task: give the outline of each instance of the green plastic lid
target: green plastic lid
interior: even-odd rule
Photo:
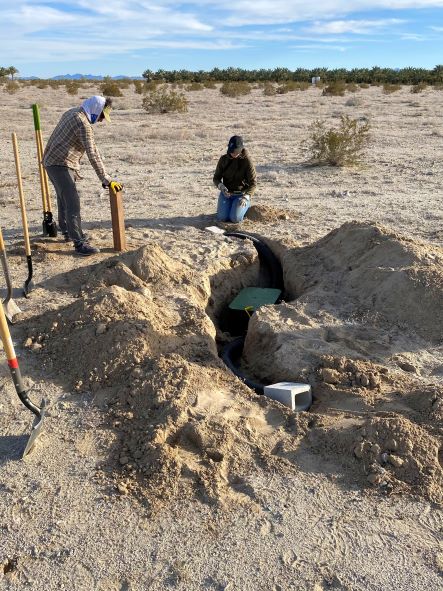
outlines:
[[[273,288],[248,287],[241,290],[228,307],[233,310],[244,310],[246,309],[252,312],[264,305],[274,304],[279,298],[281,294],[281,290]]]

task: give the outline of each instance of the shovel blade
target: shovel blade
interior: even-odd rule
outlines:
[[[30,280],[26,280],[23,289],[23,295],[28,298],[28,294],[34,289],[35,285],[33,280],[32,279]]]
[[[31,433],[24,451],[22,456],[23,458],[30,453],[41,431],[45,415],[46,409],[46,402],[43,398],[40,407],[40,415],[35,417]]]
[[[4,302],[2,303],[5,315],[8,321],[12,324],[14,323],[14,319],[17,314],[21,313],[21,310],[17,305],[12,299],[2,301]]]

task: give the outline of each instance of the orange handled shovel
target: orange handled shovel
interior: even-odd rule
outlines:
[[[32,279],[33,275],[33,268],[27,219],[22,180],[20,159],[16,134],[12,132],[12,138],[14,153],[17,177],[19,193],[24,237],[26,254],[28,269],[28,277],[25,282],[23,290],[24,296],[27,297],[29,292],[31,291],[34,286]]]
[[[17,394],[23,404],[36,416],[33,425],[32,430],[23,454],[23,457],[29,453],[33,446],[42,428],[45,413],[46,403],[43,398],[40,408],[34,405],[28,396],[24,386],[20,370],[14,349],[7,322],[2,306],[0,306],[0,335],[7,358],[10,371]]]

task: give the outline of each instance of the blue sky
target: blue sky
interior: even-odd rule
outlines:
[[[50,77],[59,74],[141,75],[145,69],[184,69],[193,70],[234,66],[246,68],[301,67],[369,67],[373,66],[400,67],[413,66],[430,68],[443,63],[443,0],[191,0],[182,2],[170,0],[121,1],[115,0],[78,1],[0,0],[2,31],[0,42],[0,66],[16,66],[22,76]]]

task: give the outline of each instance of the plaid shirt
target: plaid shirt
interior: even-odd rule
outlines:
[[[109,183],[112,179],[106,172],[102,159],[95,143],[92,127],[88,120],[87,116],[81,107],[76,107],[64,113],[49,139],[44,152],[43,159],[43,163],[45,167],[56,165],[61,166],[65,166],[76,171],[80,171],[80,161],[84,153],[86,152],[90,162],[102,183]]]

